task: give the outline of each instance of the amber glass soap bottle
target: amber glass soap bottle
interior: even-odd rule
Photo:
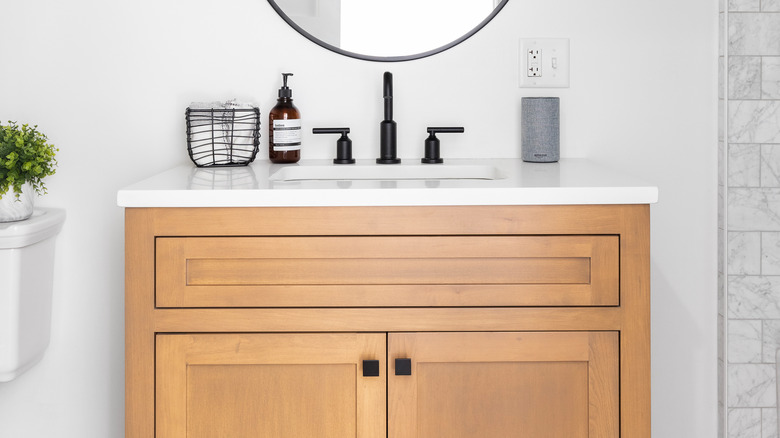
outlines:
[[[272,163],[294,163],[300,161],[301,143],[301,119],[299,110],[293,104],[292,91],[287,85],[288,76],[292,76],[292,73],[282,73],[283,79],[283,85],[279,90],[277,104],[271,110],[269,114],[269,157]]]

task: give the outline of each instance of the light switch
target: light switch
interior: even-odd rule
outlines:
[[[536,39],[520,39],[519,61],[519,87],[552,88],[569,88],[569,38],[538,38]]]

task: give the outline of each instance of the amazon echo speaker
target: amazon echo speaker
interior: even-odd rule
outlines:
[[[558,97],[522,97],[521,102],[521,149],[523,162],[557,162],[560,157],[560,106]]]

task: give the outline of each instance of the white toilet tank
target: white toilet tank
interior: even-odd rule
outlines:
[[[55,238],[61,229],[65,219],[65,211],[61,209],[36,208],[32,217],[26,221],[0,223],[0,383],[12,380],[37,363],[42,357],[49,343],[50,336]]]

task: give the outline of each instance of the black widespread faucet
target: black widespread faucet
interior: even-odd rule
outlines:
[[[380,157],[375,160],[379,164],[396,164],[401,162],[401,159],[397,158],[397,148],[396,131],[397,125],[393,118],[393,92],[392,73],[385,72],[383,78],[384,119],[380,124]]]

